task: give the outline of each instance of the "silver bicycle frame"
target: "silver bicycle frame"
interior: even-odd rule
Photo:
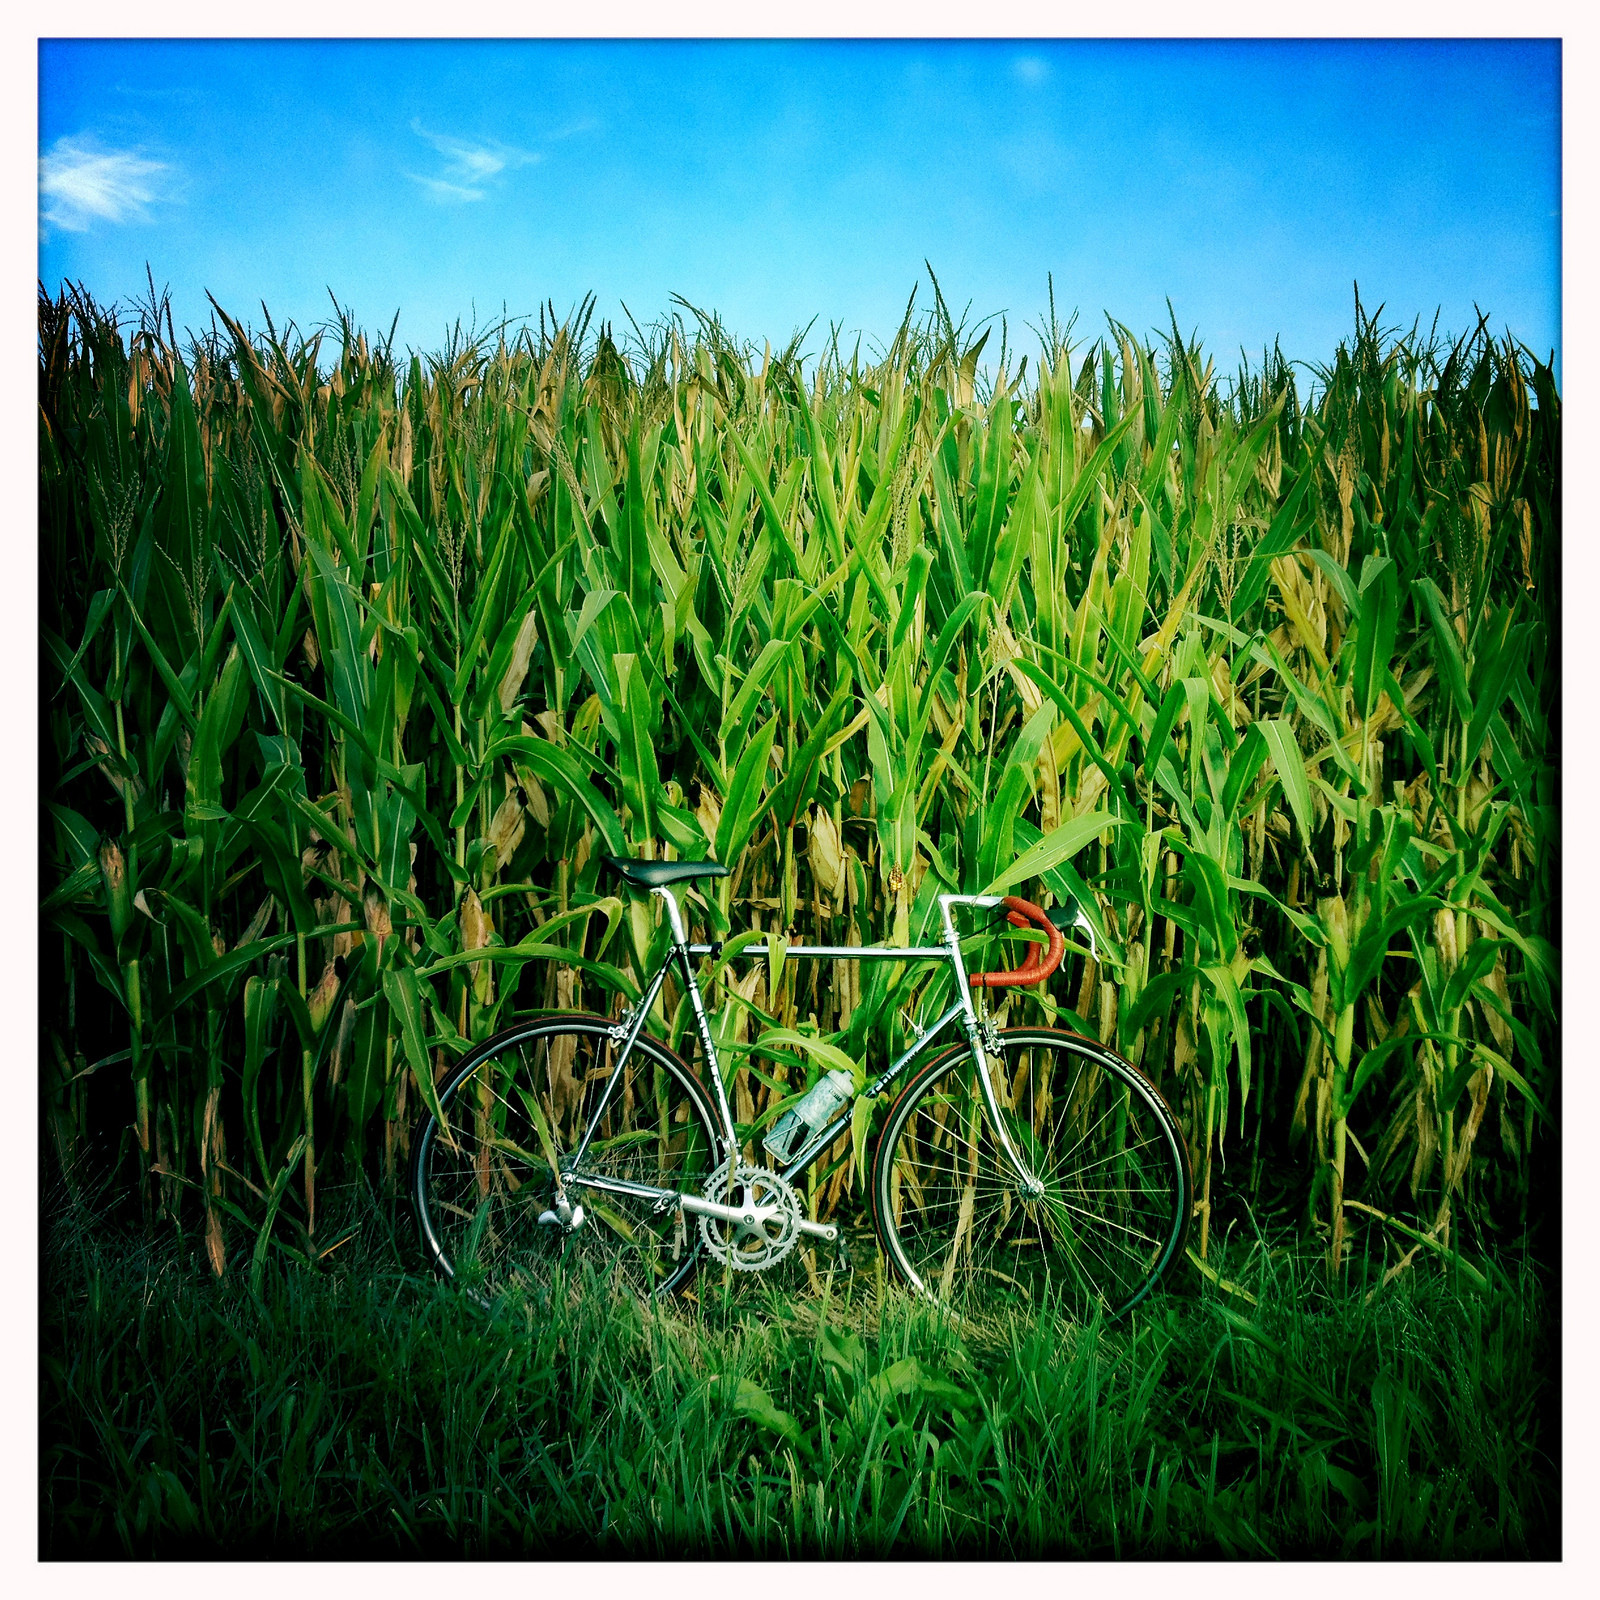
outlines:
[[[676,958],[681,968],[722,1125],[725,1158],[731,1160],[739,1141],[704,1004],[690,958],[713,953],[711,944],[690,944],[676,897],[664,885],[648,891],[664,902],[673,942],[669,956],[655,972],[636,1005],[613,1032],[621,1050],[579,1146],[558,1177],[589,1187],[656,1201],[662,1208],[676,1203],[691,1211],[737,1221],[739,1211],[702,1198],[629,1181],[586,1176],[577,1170],[622,1075],[621,1070],[659,992],[671,959]],[[945,936],[942,945],[918,947],[787,945],[785,958],[869,960],[940,960],[949,963],[956,980],[957,998],[863,1093],[874,1098],[959,1015],[963,1026],[986,1107],[999,1144],[1016,1173],[1025,1196],[1035,1199],[1045,1188],[1014,1145],[1004,1121],[985,1052],[982,1023],[975,1006],[952,915],[957,905],[996,910],[1004,901],[998,896],[941,895],[937,898]],[[779,1174],[787,1181],[806,1169],[850,1125],[854,1100],[850,1107],[806,1144]],[[828,1239],[836,1238],[836,1228],[804,1220],[801,1231]],[[754,958],[768,954],[765,942],[746,946],[738,955]]]

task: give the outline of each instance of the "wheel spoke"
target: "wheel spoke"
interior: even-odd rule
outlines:
[[[1080,1316],[1098,1307],[1116,1313],[1143,1296],[1176,1252],[1188,1209],[1187,1175],[1174,1124],[1160,1097],[1134,1070],[1074,1043],[1069,1036],[1019,1032],[1005,1037],[997,1078],[1005,1085],[1006,1125],[1025,1163],[1046,1188],[1038,1199],[1024,1198],[1019,1177],[993,1134],[968,1055],[958,1051],[927,1068],[893,1109],[874,1167],[874,1201],[891,1258],[904,1274],[940,1299],[980,1280],[1035,1300],[1050,1290]]]
[[[419,1136],[412,1181],[426,1245],[438,1267],[484,1299],[513,1285],[547,1295],[563,1280],[580,1289],[587,1280],[624,1283],[641,1293],[669,1292],[695,1269],[696,1247],[684,1247],[673,1212],[656,1212],[653,1202],[575,1185],[567,1191],[569,1227],[562,1225],[550,1157],[563,1160],[575,1150],[594,1119],[616,1065],[607,1024],[598,1020],[532,1026],[503,1036],[465,1063],[441,1088],[445,1130],[428,1120]],[[631,1053],[584,1155],[584,1174],[695,1192],[709,1175],[716,1150],[713,1116],[703,1094],[678,1064],[646,1038]]]

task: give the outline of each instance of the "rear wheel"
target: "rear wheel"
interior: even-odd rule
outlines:
[[[1002,1033],[1000,1055],[988,1057],[990,1076],[1011,1140],[1044,1187],[1038,1197],[1025,1197],[1020,1179],[995,1136],[970,1052],[965,1046],[938,1057],[912,1079],[892,1106],[873,1160],[872,1196],[879,1237],[894,1268],[914,1289],[945,1302],[978,1291],[1056,1307],[1072,1317],[1123,1314],[1152,1291],[1182,1249],[1191,1203],[1186,1149],[1174,1117],[1157,1090],[1133,1067],[1091,1040],[1044,1028]]]
[[[547,1019],[503,1032],[467,1056],[439,1087],[445,1127],[429,1114],[412,1151],[412,1193],[425,1251],[436,1268],[482,1301],[518,1287],[545,1297],[562,1282],[580,1288],[595,1276],[647,1295],[671,1294],[694,1273],[699,1245],[698,1228],[674,1208],[657,1212],[652,1202],[586,1187],[584,1176],[618,1179],[691,1193],[700,1191],[718,1161],[715,1110],[697,1080],[676,1056],[646,1036],[637,1038],[578,1171],[567,1179],[567,1201],[584,1214],[576,1229],[538,1219],[557,1205],[550,1155],[563,1165],[582,1140],[616,1068],[617,1046],[605,1019],[575,1016]]]

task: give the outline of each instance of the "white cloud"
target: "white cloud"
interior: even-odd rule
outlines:
[[[452,183],[446,180],[415,173],[405,174],[421,186],[434,199],[442,203],[463,203],[485,199],[487,190]]]
[[[165,163],[151,160],[132,150],[110,150],[99,147],[90,137],[63,137],[39,160],[39,186],[42,223],[70,231],[85,232],[98,222],[121,223],[143,217],[149,204],[166,197],[163,182],[172,169]]]
[[[442,203],[463,203],[485,199],[488,193],[486,185],[506,171],[537,162],[541,156],[497,141],[471,141],[431,132],[415,118],[411,124],[412,131],[430,145],[445,160],[441,175],[432,176],[410,173],[405,174],[419,184],[430,197]]]
[[[564,126],[548,136],[552,142],[566,139],[597,130],[600,126],[599,120],[591,116],[586,116]]]
[[[1051,68],[1049,62],[1042,58],[1034,56],[1023,56],[1014,60],[1012,64],[1013,75],[1021,81],[1031,86],[1042,84],[1051,76]]]

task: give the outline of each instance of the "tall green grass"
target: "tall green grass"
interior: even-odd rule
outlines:
[[[1539,1281],[1521,1259],[1481,1292],[1463,1278],[1411,1275],[1374,1296],[1383,1263],[1356,1259],[1344,1282],[1330,1286],[1314,1257],[1264,1239],[1213,1245],[1229,1290],[1204,1282],[1115,1328],[1068,1328],[1045,1316],[943,1318],[857,1276],[848,1292],[726,1304],[709,1288],[698,1307],[648,1307],[600,1294],[537,1317],[509,1304],[492,1320],[446,1290],[401,1275],[380,1203],[361,1197],[362,1232],[314,1272],[273,1263],[254,1296],[241,1277],[211,1282],[196,1244],[112,1241],[64,1205],[46,1257],[40,1542],[44,1556],[728,1555],[808,1557],[884,1555],[1547,1558],[1560,1553],[1551,1354]]]
[[[734,870],[690,910],[731,952],[704,973],[741,1123],[769,1120],[820,1071],[824,1045],[881,1055],[942,1002],[932,971],[737,964],[737,935],[926,942],[941,890],[1079,898],[1094,922],[1102,959],[1001,1006],[1009,1022],[1051,1019],[1104,1037],[1155,1078],[1182,1118],[1201,1192],[1196,1246],[1286,1158],[1298,1168],[1285,1199],[1319,1234],[1334,1272],[1364,1229],[1423,1259],[1458,1252],[1462,1208],[1489,1238],[1517,1233],[1553,1147],[1557,881],[1551,579],[1560,530],[1560,401],[1549,366],[1481,326],[1448,347],[1366,317],[1308,384],[1275,354],[1226,381],[1191,338],[1139,339],[1120,325],[1077,345],[1052,321],[1028,360],[935,308],[878,354],[754,350],[704,314],[668,319],[626,350],[585,314],[405,358],[342,318],[323,332],[252,331],[224,313],[182,349],[161,303],[121,318],[72,287],[40,302],[40,442],[45,718],[45,1113],[62,1171],[86,1156],[136,1177],[147,1210],[201,1228],[217,1273],[289,1242],[307,1258],[327,1247],[317,1187],[356,1170],[393,1183],[417,1112],[452,1059],[521,1010],[621,1006],[665,948],[657,907],[616,897],[601,855],[716,855]],[[820,1214],[853,1208],[848,1141],[818,1175]],[[649,1026],[692,1054],[688,1007],[669,983]]]

